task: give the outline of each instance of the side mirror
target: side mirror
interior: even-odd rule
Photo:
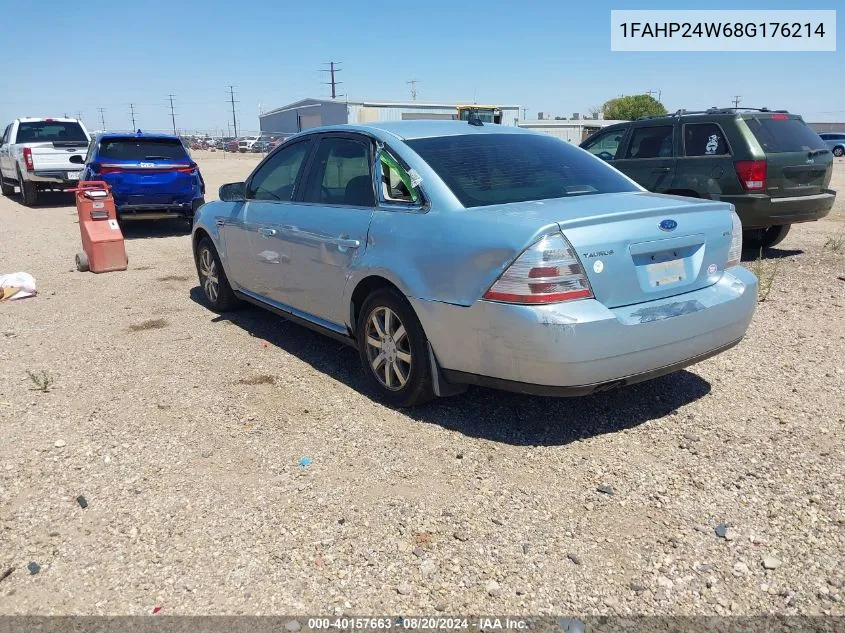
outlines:
[[[84,164],[85,160],[83,156],[79,155],[74,155],[69,158],[69,162],[73,164]]]
[[[246,190],[244,182],[236,182],[234,183],[229,183],[222,185],[219,189],[219,200],[227,202],[233,202],[244,201],[246,198]]]

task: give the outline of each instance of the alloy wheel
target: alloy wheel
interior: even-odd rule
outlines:
[[[366,328],[366,351],[371,370],[382,386],[392,391],[398,391],[405,386],[409,378],[412,366],[412,357],[409,338],[405,326],[395,312],[386,306],[378,306],[370,313]]]
[[[219,282],[216,259],[209,248],[204,248],[200,251],[199,264],[200,274],[202,278],[203,289],[207,297],[212,303],[216,302],[219,295]]]

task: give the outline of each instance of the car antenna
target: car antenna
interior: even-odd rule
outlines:
[[[483,126],[483,122],[479,116],[477,108],[470,109],[468,120],[468,124],[474,126]]]

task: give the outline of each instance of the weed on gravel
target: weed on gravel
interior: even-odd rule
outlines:
[[[54,382],[53,378],[47,371],[43,370],[39,372],[35,372],[27,370],[27,374],[29,378],[35,385],[37,390],[48,393]]]
[[[136,324],[129,325],[129,331],[134,332],[156,329],[161,329],[167,326],[167,321],[164,319],[152,319]]]
[[[768,262],[763,259],[762,250],[752,265],[752,271],[758,279],[758,300],[761,304],[766,301],[772,289],[774,282],[778,276],[780,261],[776,260]]]
[[[832,252],[837,253],[845,252],[845,237],[841,236],[831,236],[827,238],[827,239],[823,247],[824,250],[828,250]]]
[[[276,381],[274,376],[263,374],[242,378],[238,380],[238,384],[249,385],[274,385]]]
[[[183,282],[187,281],[191,278],[184,275],[175,275],[174,274],[163,276],[158,278],[158,281],[163,282],[174,281]]]

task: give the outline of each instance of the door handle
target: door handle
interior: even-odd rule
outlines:
[[[335,241],[339,249],[343,250],[348,249],[354,249],[360,247],[360,241],[352,238],[338,237]]]
[[[265,238],[268,238],[276,235],[277,233],[276,229],[266,228],[260,228],[258,231],[259,235]]]
[[[670,168],[668,167],[659,167],[653,169],[653,173],[668,173],[670,172]]]

